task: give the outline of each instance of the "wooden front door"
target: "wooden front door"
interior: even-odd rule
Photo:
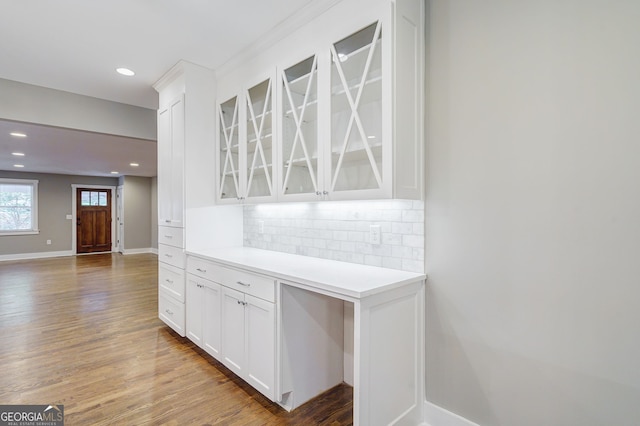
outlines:
[[[89,253],[111,251],[112,247],[111,237],[111,189],[103,189],[77,188],[76,200],[77,210],[77,253]]]

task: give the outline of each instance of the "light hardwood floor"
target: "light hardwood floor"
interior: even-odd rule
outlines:
[[[269,401],[188,340],[177,336],[157,318],[157,256],[150,254],[135,255],[103,254],[38,260],[0,262],[0,404],[64,404],[66,425],[352,425],[352,389],[345,385],[337,387],[290,413]]]

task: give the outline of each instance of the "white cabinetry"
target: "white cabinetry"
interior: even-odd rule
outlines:
[[[220,285],[216,283],[196,276],[188,272],[186,287],[186,336],[204,350],[217,359],[220,359],[221,353],[221,299],[222,289]]]
[[[223,302],[222,337],[223,357],[222,362],[229,368],[270,399],[275,401],[275,309],[274,304],[242,292],[225,287],[223,291]]]
[[[203,184],[207,179],[206,171],[210,168],[210,159],[213,155],[212,145],[215,137],[215,126],[210,123],[213,109],[215,80],[212,71],[186,62],[180,62],[165,74],[153,87],[159,92],[158,129],[158,221],[159,291],[159,317],[180,335],[185,336],[185,251],[186,246],[185,231],[187,207],[199,207],[213,202],[212,189],[203,190]]]
[[[158,214],[159,226],[184,227],[184,119],[184,96],[180,95],[168,104],[160,108],[158,112]]]
[[[187,337],[214,357],[270,399],[275,401],[275,280],[269,277],[225,267],[207,260],[189,256],[187,260],[187,285],[186,308]]]
[[[221,285],[221,339],[219,360],[253,387],[288,410],[296,409],[310,399],[345,380],[354,386],[354,425],[420,424],[424,399],[423,372],[424,275],[407,272],[241,247],[189,252],[187,271],[196,273],[205,280],[193,282],[215,281]],[[207,326],[205,322],[205,327],[193,332],[193,341],[202,341]],[[202,319],[202,304],[194,301],[194,314]],[[192,310],[188,287],[187,309]]]
[[[333,16],[333,11],[317,18],[312,25],[316,27],[326,27],[328,31],[283,40],[262,57],[242,63],[238,68],[271,67],[277,77],[265,79],[240,95],[236,93],[221,97],[219,112],[220,138],[219,200],[296,201],[325,199],[422,198],[423,164],[423,132],[424,66],[423,2],[419,0],[372,1],[371,10],[351,22],[343,16]],[[286,50],[300,51],[294,44],[314,46],[293,60],[287,58],[296,57]],[[245,84],[235,75],[228,87]],[[269,96],[276,99],[274,110],[268,107]],[[243,70],[235,69],[228,72],[243,76]],[[270,162],[275,151],[277,168]],[[250,100],[260,100],[252,109]],[[278,117],[272,128],[271,116]],[[232,151],[236,139],[238,148]],[[272,80],[277,83],[274,91]]]
[[[221,202],[239,202],[249,199],[253,202],[262,202],[275,200],[275,186],[274,165],[276,161],[274,111],[275,90],[273,76],[263,76],[257,83],[225,99],[218,104],[218,125],[219,129],[218,146],[219,165],[218,182],[218,197]]]

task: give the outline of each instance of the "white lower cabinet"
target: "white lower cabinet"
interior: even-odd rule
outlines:
[[[223,363],[231,370],[238,375],[271,400],[275,400],[275,304],[226,287],[223,290],[223,308],[222,331]]]
[[[188,273],[186,288],[186,303],[187,307],[186,316],[186,336],[192,341],[211,355],[220,360],[221,334],[220,322],[221,320],[221,286],[211,281],[203,279]]]
[[[186,310],[186,336],[271,400],[275,400],[275,340],[276,321],[275,316],[275,279],[225,267],[202,259],[189,257],[187,261]]]
[[[182,248],[159,243],[158,284],[158,317],[178,334],[183,337],[185,336],[185,273],[184,269],[185,255]]]
[[[222,291],[223,295],[222,341],[223,355],[222,362],[232,371],[238,375],[271,400],[275,400],[275,304],[230,288],[224,287]]]

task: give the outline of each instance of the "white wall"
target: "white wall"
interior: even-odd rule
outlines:
[[[633,0],[432,0],[429,22],[430,83],[426,218],[426,263],[428,276],[426,389],[428,400],[482,425],[628,425],[640,422],[640,19],[640,2]]]

